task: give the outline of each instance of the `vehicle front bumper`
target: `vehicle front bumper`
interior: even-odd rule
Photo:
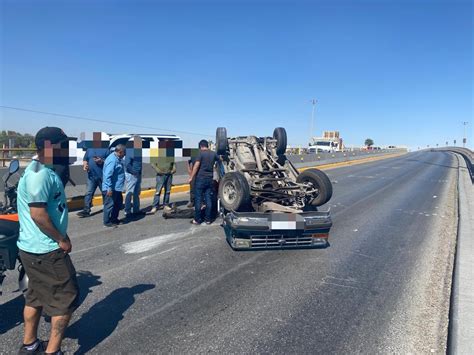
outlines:
[[[305,212],[296,214],[286,213],[230,212],[224,216],[224,228],[226,232],[226,238],[232,248],[237,250],[262,249],[303,248],[307,248],[324,247],[328,246],[329,231],[332,225],[331,217],[329,212]]]

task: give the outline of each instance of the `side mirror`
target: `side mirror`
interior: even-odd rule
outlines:
[[[15,159],[11,161],[9,167],[9,173],[12,174],[16,173],[19,169],[19,160]]]

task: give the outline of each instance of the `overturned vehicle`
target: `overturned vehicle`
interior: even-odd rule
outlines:
[[[325,173],[317,169],[309,168],[300,173],[285,155],[287,143],[287,136],[284,128],[276,128],[272,137],[264,137],[248,136],[228,138],[225,128],[221,127],[216,130],[216,151],[220,158],[220,176],[218,196],[219,210],[222,216],[227,239],[233,249],[252,249],[322,247],[328,246],[329,231],[332,225],[329,211],[318,211],[318,207],[328,202],[332,195],[332,184]]]

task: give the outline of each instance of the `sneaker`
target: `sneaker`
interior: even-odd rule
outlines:
[[[117,224],[112,223],[108,222],[110,223],[106,223],[105,222],[104,227],[109,228],[117,228]]]
[[[201,223],[196,221],[196,220],[193,219],[190,223],[194,225],[200,225]]]
[[[77,216],[81,217],[85,218],[83,217],[88,217],[90,216],[90,212],[85,210],[81,210],[83,211],[79,211],[77,214]]]
[[[19,355],[36,354],[41,354],[45,353],[46,349],[47,349],[48,341],[42,341],[38,339],[39,344],[35,350],[29,350],[27,349],[22,345],[18,353]]]
[[[211,225],[213,223],[210,221],[205,221],[206,226],[207,225]]]
[[[53,353],[47,353],[46,350],[43,354],[59,355],[64,355],[64,352],[60,349],[55,352]]]
[[[153,207],[150,212],[150,214],[155,214],[157,212],[157,208],[155,207]]]

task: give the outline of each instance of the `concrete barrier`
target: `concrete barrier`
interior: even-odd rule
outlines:
[[[467,148],[449,147],[444,147],[446,148],[441,148],[431,149],[434,151],[448,151],[456,153],[462,156],[466,162],[466,166],[469,172],[471,180],[472,181],[474,182],[474,152],[471,150]]]
[[[474,280],[473,276],[474,262],[474,189],[472,181],[469,176],[466,162],[459,158],[458,193],[458,230],[455,261],[454,267],[449,322],[448,350],[447,353],[451,355],[460,354],[474,354]]]
[[[287,155],[287,158],[294,164],[296,168],[303,170],[310,167],[322,167],[323,169],[345,165],[349,165],[356,162],[360,163],[383,158],[404,154],[408,151],[404,149],[391,149],[389,150],[380,150],[345,152],[323,153],[299,155]],[[66,187],[66,194],[69,201],[68,205],[70,210],[76,210],[83,207],[83,198],[86,192],[87,174],[82,170],[82,166],[71,166],[71,179],[76,183],[76,187],[69,184]],[[155,193],[156,176],[155,171],[149,164],[144,164],[143,168],[142,187],[141,198],[152,197]],[[173,185],[172,192],[185,192],[189,191],[187,167],[187,162],[182,161],[177,163],[177,171],[173,178]],[[102,204],[102,199],[97,189],[93,202],[94,206]],[[19,172],[12,177],[9,182],[13,184],[18,180],[24,169],[22,168]],[[0,176],[4,176],[8,173],[8,169],[0,169]],[[0,184],[0,192],[3,192],[3,184]]]

